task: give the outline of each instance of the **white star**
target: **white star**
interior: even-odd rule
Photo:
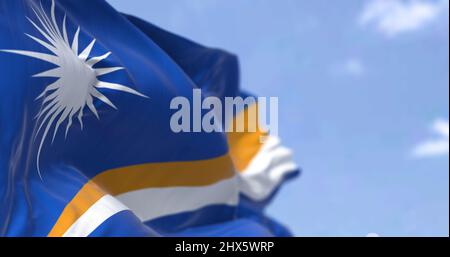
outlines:
[[[42,99],[42,107],[36,116],[39,127],[36,136],[44,129],[37,156],[37,167],[39,175],[41,175],[39,161],[42,148],[51,127],[55,124],[52,143],[62,123],[67,121],[65,132],[66,137],[73,123],[74,115],[79,121],[83,130],[83,110],[87,106],[94,115],[99,119],[98,113],[93,100],[98,99],[116,110],[118,108],[97,89],[104,88],[124,92],[147,98],[148,97],[129,87],[119,84],[111,83],[99,80],[101,76],[123,69],[123,67],[94,68],[94,65],[108,58],[111,52],[95,57],[89,58],[96,41],[95,39],[79,54],[79,42],[80,26],[77,30],[71,43],[68,38],[66,24],[66,15],[62,22],[62,32],[57,23],[55,13],[55,1],[52,0],[51,11],[51,18],[46,14],[41,2],[40,7],[32,8],[39,24],[26,17],[43,38],[25,34],[30,38],[50,51],[52,54],[38,52],[18,50],[0,50],[1,51],[30,57],[54,64],[55,68],[37,74],[32,77],[49,77],[58,79],[53,83],[48,85],[36,99]]]

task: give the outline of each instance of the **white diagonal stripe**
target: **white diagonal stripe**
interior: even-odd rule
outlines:
[[[237,188],[238,186],[236,178],[233,178],[222,181],[212,185],[200,187],[181,187],[159,188],[151,188],[129,192],[117,196],[117,199],[126,205],[143,221],[147,221],[166,216],[184,212],[193,211],[212,205],[228,205],[233,206],[237,205],[239,196]]]
[[[287,148],[282,146],[279,139],[270,135],[265,143],[246,169],[239,177],[240,189],[243,194],[255,201],[261,201],[267,198],[280,184],[286,175],[294,171],[298,170],[298,166],[294,162],[292,158],[292,152]]]
[[[64,233],[63,237],[87,237],[98,227],[108,219],[114,215],[129,208],[110,195],[105,195],[100,199],[93,205]]]

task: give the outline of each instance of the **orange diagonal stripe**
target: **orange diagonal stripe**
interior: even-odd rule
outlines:
[[[179,187],[193,187],[210,185],[225,179],[230,178],[234,175],[233,165],[229,155],[225,155],[214,159],[199,161],[164,163],[152,163],[121,168],[107,171],[95,177],[93,182],[105,189],[112,195],[117,195],[128,192],[148,188]]]
[[[261,138],[268,135],[266,133],[262,132],[258,124],[258,120],[259,119],[252,119],[248,118],[253,115],[258,116],[258,104],[254,104],[239,113],[234,119],[233,124],[236,124],[238,119],[243,119],[245,122],[244,132],[231,132],[227,134],[228,142],[230,149],[230,154],[236,168],[239,172],[243,173],[250,163],[262,147]],[[249,131],[249,127],[252,125],[257,129],[253,132]],[[249,124],[249,122],[256,122],[257,124]]]
[[[48,235],[50,237],[60,237],[64,235],[64,234],[76,220],[80,217],[96,202],[105,195],[105,192],[92,182],[87,182],[69,204],[65,208],[57,221]]]

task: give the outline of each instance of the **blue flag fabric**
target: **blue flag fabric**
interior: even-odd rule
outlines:
[[[192,101],[192,89],[202,88],[204,96],[216,96],[220,98],[240,95],[238,64],[236,57],[223,51],[204,47],[162,30],[137,18],[119,13],[102,0],[4,0],[0,5],[0,112],[0,235],[10,236],[286,236],[290,233],[281,225],[265,217],[263,209],[283,182],[297,174],[298,168],[292,161],[290,151],[282,146],[278,138],[270,138],[262,145],[254,140],[254,133],[233,134],[215,133],[174,133],[169,126],[174,111],[169,108],[172,99],[180,95]]]

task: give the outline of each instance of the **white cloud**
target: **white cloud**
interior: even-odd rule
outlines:
[[[361,60],[356,58],[350,58],[352,59],[348,59],[344,64],[344,71],[349,74],[355,76],[360,76],[364,74],[365,70],[365,68]]]
[[[367,237],[381,237],[376,233],[370,233],[365,236]]]
[[[416,146],[413,151],[413,156],[419,158],[432,157],[449,155],[449,121],[440,119],[435,121],[432,126],[432,130],[437,136],[436,138],[428,140]]]
[[[371,0],[365,7],[359,19],[360,24],[364,26],[371,25],[375,26],[377,30],[389,37],[392,37],[404,32],[408,32],[417,30],[423,28],[436,20],[444,13],[448,11],[449,4],[448,0]]]
[[[365,66],[362,60],[361,59],[352,57],[352,58],[345,59],[335,63],[335,64],[331,66],[331,73],[332,75],[343,76],[360,77],[365,74],[366,70]]]

